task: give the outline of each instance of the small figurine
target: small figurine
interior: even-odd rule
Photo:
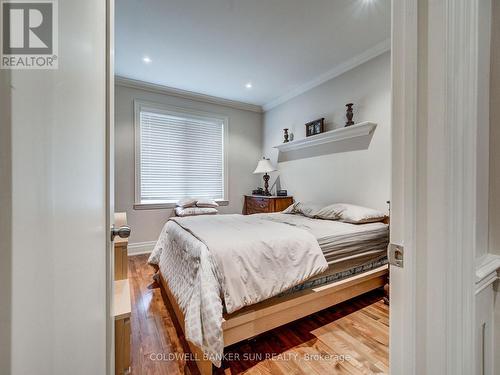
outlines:
[[[345,125],[346,127],[349,126],[354,125],[353,116],[353,107],[352,109],[353,103],[349,103],[345,105],[347,106],[346,115],[347,121]]]

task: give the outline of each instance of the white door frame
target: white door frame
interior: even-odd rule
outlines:
[[[394,0],[392,23],[392,130],[392,190],[391,241],[405,246],[404,269],[391,268],[391,336],[390,361],[392,374],[441,374],[466,375],[474,373],[474,324],[475,318],[474,284],[477,160],[478,100],[478,10],[480,0]]]

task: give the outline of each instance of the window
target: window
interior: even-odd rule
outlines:
[[[195,111],[136,102],[136,122],[135,126],[136,144],[136,206],[157,205],[171,204],[185,197],[197,197],[210,198],[221,201],[225,199],[227,193],[226,174],[225,142],[227,131],[227,118]]]

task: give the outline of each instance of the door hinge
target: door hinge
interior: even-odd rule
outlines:
[[[402,268],[403,268],[404,251],[404,247],[401,245],[390,243],[388,247],[388,260],[390,265],[396,266]]]

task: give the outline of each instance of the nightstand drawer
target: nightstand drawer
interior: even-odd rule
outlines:
[[[293,197],[289,196],[285,197],[269,196],[265,197],[261,196],[246,195],[245,198],[244,210],[244,214],[267,213],[279,212],[283,210],[293,203]]]
[[[266,198],[254,197],[247,199],[247,213],[251,214],[252,213],[261,213],[270,212],[271,210],[271,201]]]

